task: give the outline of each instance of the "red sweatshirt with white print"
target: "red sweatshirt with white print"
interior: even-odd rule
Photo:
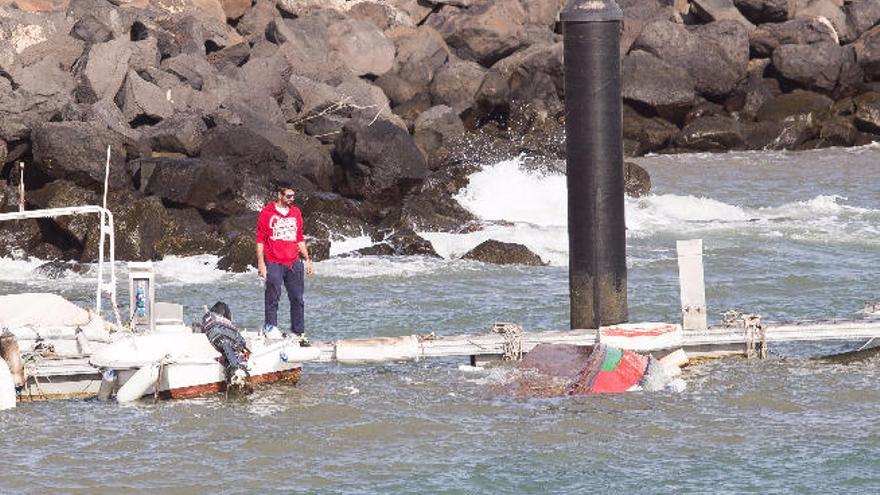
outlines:
[[[263,208],[258,218],[256,234],[256,242],[264,246],[265,260],[269,262],[287,265],[298,261],[299,257],[298,243],[303,241],[303,223],[301,210],[295,206],[291,206],[285,214],[272,202]]]

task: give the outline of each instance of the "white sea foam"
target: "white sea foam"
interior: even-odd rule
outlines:
[[[218,257],[214,255],[200,255],[188,257],[168,256],[160,261],[154,262],[154,269],[159,278],[159,282],[192,284],[211,283],[219,280],[227,273],[216,268]]]
[[[376,277],[410,277],[428,274],[447,269],[450,265],[449,261],[440,259],[421,257],[377,257],[373,256],[359,257],[348,257],[334,258],[315,264],[316,277],[325,277],[357,279]]]
[[[342,240],[331,240],[330,257],[354,251],[359,249],[371,246],[373,244],[371,238],[367,235],[349,238],[345,238]]]

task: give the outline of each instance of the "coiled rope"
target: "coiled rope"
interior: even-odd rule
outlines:
[[[518,361],[522,359],[523,352],[522,347],[522,342],[523,330],[519,325],[512,323],[496,323],[493,326],[492,331],[502,335],[504,339],[502,358],[503,361]]]

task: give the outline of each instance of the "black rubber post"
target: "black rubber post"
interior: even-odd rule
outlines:
[[[566,131],[570,269],[571,329],[581,329],[621,323],[628,320],[627,292],[626,235],[624,208],[624,178],[622,136],[622,108],[619,43],[623,13],[614,0],[570,0],[560,15],[564,37]]]

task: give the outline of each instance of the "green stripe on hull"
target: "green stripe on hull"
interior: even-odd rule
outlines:
[[[605,371],[612,371],[616,370],[622,358],[623,354],[623,350],[618,348],[608,347],[606,355],[603,363],[602,370]]]

